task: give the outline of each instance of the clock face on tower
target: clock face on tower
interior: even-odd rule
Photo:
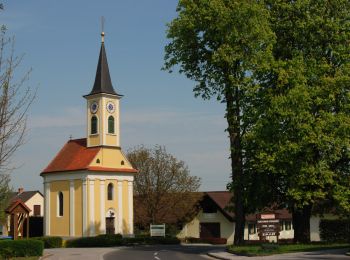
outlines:
[[[90,108],[91,113],[95,114],[98,110],[98,103],[95,101],[91,103]]]
[[[106,108],[109,113],[113,113],[115,110],[115,106],[113,102],[109,101],[110,102],[107,102]]]

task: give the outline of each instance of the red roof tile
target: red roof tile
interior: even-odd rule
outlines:
[[[214,191],[210,192],[205,192],[205,194],[209,196],[217,205],[221,210],[221,211],[229,217],[233,219],[234,215],[232,211],[227,208],[233,205],[230,203],[232,198],[232,193],[228,191]]]
[[[99,151],[101,147],[96,147],[86,148],[86,138],[81,139],[77,139],[68,141],[51,162],[43,171],[42,174],[50,173],[55,172],[69,171],[82,170],[88,169],[89,165]]]

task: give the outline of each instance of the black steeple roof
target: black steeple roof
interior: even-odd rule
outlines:
[[[86,96],[94,95],[95,94],[103,93],[120,96],[122,95],[117,94],[114,89],[112,84],[110,75],[109,70],[106,53],[104,45],[104,43],[102,40],[100,51],[98,63],[96,73],[95,80],[92,91],[87,95]]]

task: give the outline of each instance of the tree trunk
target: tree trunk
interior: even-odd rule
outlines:
[[[243,202],[242,193],[242,179],[243,175],[242,158],[241,136],[240,129],[240,112],[239,91],[238,87],[233,88],[231,87],[227,87],[225,95],[226,99],[226,116],[228,124],[228,128],[227,130],[229,134],[230,144],[230,151],[232,174],[234,204],[235,224],[234,245],[240,245],[244,243],[244,230],[245,218]]]
[[[294,242],[297,243],[309,243],[310,241],[310,224],[311,210],[312,206],[310,205],[306,205],[308,206],[305,206],[301,209],[294,209],[293,212],[293,220],[294,238]]]

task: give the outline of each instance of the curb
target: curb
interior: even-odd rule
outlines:
[[[219,259],[226,260],[230,260],[234,259],[235,255],[232,254],[225,251],[221,251],[223,252],[208,252],[207,255],[214,258]]]

